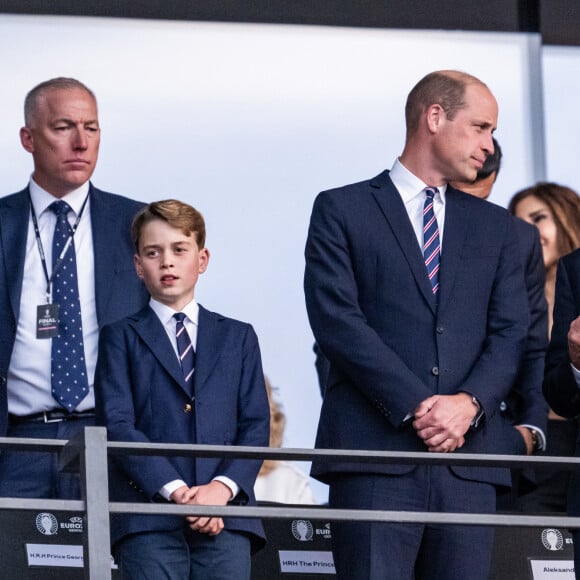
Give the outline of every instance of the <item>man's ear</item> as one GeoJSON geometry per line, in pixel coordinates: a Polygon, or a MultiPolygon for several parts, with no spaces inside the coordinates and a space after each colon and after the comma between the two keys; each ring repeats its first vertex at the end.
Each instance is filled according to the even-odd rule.
{"type": "Polygon", "coordinates": [[[24,149],[30,153],[34,153],[34,140],[30,129],[26,127],[22,127],[20,130],[20,137],[21,143],[24,149]]]}
{"type": "Polygon", "coordinates": [[[432,104],[426,111],[426,117],[428,128],[431,133],[436,133],[447,118],[446,114],[443,108],[438,104],[432,104]]]}

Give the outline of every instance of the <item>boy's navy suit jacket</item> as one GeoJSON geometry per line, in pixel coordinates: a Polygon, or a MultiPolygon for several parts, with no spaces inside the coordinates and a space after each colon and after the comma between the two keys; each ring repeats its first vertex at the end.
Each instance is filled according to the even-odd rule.
{"type": "MultiPolygon", "coordinates": [[[[95,381],[97,422],[106,426],[110,440],[130,442],[154,442],[257,446],[269,446],[269,409],[257,337],[251,326],[199,308],[193,400],[185,383],[179,361],[162,324],[148,304],[141,311],[103,329],[99,340],[99,358],[95,381]]],[[[119,456],[112,464],[110,488],[112,501],[151,502],[161,487],[171,481],[182,478],[188,485],[208,484],[216,475],[229,476],[241,489],[234,503],[254,504],[253,486],[262,461],[227,458],[197,458],[190,456],[158,456],[119,456]]],[[[182,516],[120,514],[113,517],[111,531],[113,543],[128,534],[156,530],[176,530],[187,524],[182,516]]],[[[248,532],[254,540],[264,538],[260,520],[244,518],[225,518],[225,529],[248,532]]]]}

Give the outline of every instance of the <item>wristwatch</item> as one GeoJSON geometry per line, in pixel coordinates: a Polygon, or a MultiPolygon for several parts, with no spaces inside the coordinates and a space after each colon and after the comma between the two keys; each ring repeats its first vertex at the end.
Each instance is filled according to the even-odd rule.
{"type": "Polygon", "coordinates": [[[478,427],[481,420],[484,414],[484,412],[478,400],[475,396],[471,395],[471,401],[476,408],[477,408],[477,412],[475,416],[470,425],[470,429],[474,430],[478,427]]]}
{"type": "Polygon", "coordinates": [[[528,428],[529,431],[531,436],[532,442],[533,453],[535,453],[541,450],[542,441],[539,433],[536,429],[532,428],[528,428]]]}

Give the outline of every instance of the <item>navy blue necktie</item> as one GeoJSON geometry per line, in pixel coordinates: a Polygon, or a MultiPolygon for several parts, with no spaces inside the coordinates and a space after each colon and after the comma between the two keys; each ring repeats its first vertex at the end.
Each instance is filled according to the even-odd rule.
{"type": "Polygon", "coordinates": [[[428,276],[431,284],[433,295],[436,295],[439,287],[440,246],[439,230],[433,207],[434,203],[434,196],[437,191],[435,188],[427,188],[424,190],[426,195],[423,212],[423,253],[428,276]]]}
{"type": "MultiPolygon", "coordinates": [[[[72,412],[85,397],[89,390],[85,358],[77,273],[76,255],[73,238],[52,280],[52,301],[59,306],[59,335],[52,338],[51,381],[53,398],[68,411],[72,412]]],[[[72,232],[67,217],[70,207],[67,203],[61,200],[51,204],[50,209],[57,215],[53,241],[52,254],[53,273],[65,245],[72,232]]]]}
{"type": "Polygon", "coordinates": [[[176,321],[176,337],[179,357],[185,381],[188,385],[192,385],[192,377],[194,372],[195,362],[195,353],[190,338],[184,325],[185,314],[180,312],[173,315],[176,321]]]}

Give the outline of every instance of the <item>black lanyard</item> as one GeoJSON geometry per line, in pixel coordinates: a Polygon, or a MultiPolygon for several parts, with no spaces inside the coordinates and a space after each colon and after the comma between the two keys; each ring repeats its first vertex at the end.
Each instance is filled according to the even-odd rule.
{"type": "Polygon", "coordinates": [[[49,277],[45,255],[40,235],[38,224],[33,205],[32,200],[29,193],[30,209],[38,249],[40,256],[47,285],[46,289],[47,303],[50,303],[51,293],[51,285],[55,275],[60,268],[64,258],[69,248],[73,241],[74,235],[76,231],[88,200],[89,194],[85,197],[79,213],[76,220],[71,228],[71,232],[58,258],[53,266],[51,275],[49,277]]]}

